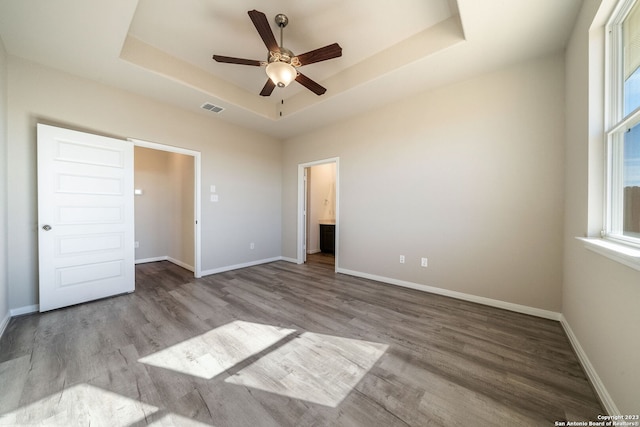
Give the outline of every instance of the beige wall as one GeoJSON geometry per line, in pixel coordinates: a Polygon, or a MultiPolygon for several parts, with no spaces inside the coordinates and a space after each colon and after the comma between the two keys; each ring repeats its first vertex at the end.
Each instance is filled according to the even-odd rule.
{"type": "Polygon", "coordinates": [[[140,243],[135,252],[136,261],[167,256],[169,252],[169,241],[171,233],[171,217],[172,210],[171,197],[172,191],[169,187],[171,183],[169,171],[169,156],[168,152],[139,147],[135,147],[134,152],[135,159],[134,184],[135,188],[143,191],[142,195],[135,196],[135,240],[140,243]]]}
{"type": "Polygon", "coordinates": [[[603,58],[602,54],[604,33],[601,24],[608,15],[612,1],[589,0],[585,2],[567,49],[566,60],[567,104],[565,238],[563,300],[563,315],[614,403],[622,414],[640,414],[640,401],[638,389],[640,382],[640,365],[638,357],[640,353],[640,272],[586,250],[575,236],[594,235],[602,228],[603,148],[603,58]],[[590,33],[589,29],[602,2],[604,8],[598,16],[598,21],[590,33]]]}
{"type": "Polygon", "coordinates": [[[187,155],[141,147],[135,147],[135,188],[142,190],[142,195],[135,196],[136,240],[140,245],[136,250],[136,261],[167,257],[182,266],[193,270],[195,265],[194,250],[194,158],[187,155]]]}
{"type": "Polygon", "coordinates": [[[286,141],[284,147],[283,192],[283,256],[296,258],[297,164],[333,157],[340,157],[340,185],[339,264],[341,268],[557,312],[561,309],[563,195],[564,79],[563,54],[558,54],[526,62],[441,89],[421,94],[356,118],[286,141]],[[429,268],[420,267],[420,257],[429,257],[429,268]],[[406,264],[399,264],[399,254],[406,255],[406,264]]]}
{"type": "Polygon", "coordinates": [[[8,73],[9,99],[8,157],[12,159],[8,169],[11,186],[8,193],[9,223],[8,239],[12,242],[9,255],[10,308],[28,307],[38,303],[37,278],[36,132],[34,127],[38,121],[121,138],[129,137],[201,151],[203,195],[201,218],[203,271],[217,269],[281,256],[281,143],[273,138],[223,122],[211,116],[191,113],[149,99],[60,72],[10,56],[8,73]],[[216,184],[221,201],[217,203],[207,202],[210,184],[216,184]],[[249,242],[255,242],[255,250],[249,250],[249,242]]]}
{"type": "Polygon", "coordinates": [[[187,155],[135,146],[135,188],[142,190],[142,195],[135,196],[135,240],[140,244],[135,253],[136,261],[167,257],[185,267],[194,269],[194,158],[187,155]]]}
{"type": "Polygon", "coordinates": [[[169,160],[169,169],[171,177],[170,187],[172,198],[172,214],[170,231],[171,235],[168,256],[172,259],[180,262],[187,266],[194,267],[194,250],[195,246],[194,231],[194,157],[176,153],[170,153],[169,160]]]}
{"type": "Polygon", "coordinates": [[[308,173],[309,193],[308,191],[309,203],[309,221],[307,253],[316,253],[320,251],[319,230],[319,224],[321,220],[336,220],[335,196],[336,174],[336,163],[329,163],[310,167],[308,173]]]}
{"type": "Polygon", "coordinates": [[[7,233],[7,214],[8,210],[7,201],[7,96],[7,56],[1,40],[0,41],[0,333],[8,320],[9,312],[9,297],[7,263],[7,248],[8,244],[7,233]]]}

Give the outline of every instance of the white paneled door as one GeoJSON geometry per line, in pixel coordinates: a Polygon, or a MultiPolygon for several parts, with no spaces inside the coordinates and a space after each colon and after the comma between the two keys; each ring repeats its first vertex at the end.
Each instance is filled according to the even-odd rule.
{"type": "Polygon", "coordinates": [[[135,284],[134,255],[133,146],[132,142],[104,137],[45,125],[38,124],[37,133],[38,155],[38,211],[40,312],[133,291],[135,284]]]}

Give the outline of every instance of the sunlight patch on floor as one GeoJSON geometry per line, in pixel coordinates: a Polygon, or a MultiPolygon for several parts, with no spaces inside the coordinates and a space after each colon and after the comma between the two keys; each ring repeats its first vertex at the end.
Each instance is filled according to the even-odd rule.
{"type": "Polygon", "coordinates": [[[301,333],[296,330],[238,320],[139,359],[142,363],[205,379],[211,379],[230,369],[232,375],[224,381],[229,384],[239,385],[331,407],[337,407],[385,352],[389,346],[378,343],[307,332],[301,333]],[[247,366],[239,365],[254,355],[260,357],[247,366]],[[238,371],[233,374],[234,366],[238,371]]]}
{"type": "Polygon", "coordinates": [[[211,379],[248,358],[274,345],[296,331],[292,329],[287,329],[274,326],[242,321],[235,321],[139,359],[139,362],[206,379],[211,379]]]}
{"type": "MultiPolygon", "coordinates": [[[[160,410],[157,407],[108,391],[86,384],[79,384],[60,391],[28,405],[19,408],[14,411],[0,415],[0,425],[53,425],[57,426],[72,425],[113,426],[129,426],[138,423],[146,424],[145,420],[160,410]]],[[[162,419],[167,419],[165,415],[162,419]]]]}
{"type": "Polygon", "coordinates": [[[383,344],[307,332],[275,349],[229,378],[225,382],[240,385],[332,407],[337,407],[384,353],[389,346],[383,344]]]}
{"type": "MultiPolygon", "coordinates": [[[[149,421],[148,425],[155,427],[173,427],[171,426],[180,427],[211,427],[211,424],[199,422],[199,421],[173,413],[167,413],[166,415],[156,420],[149,421]]],[[[129,427],[135,427],[133,426],[126,426],[129,427]]]]}

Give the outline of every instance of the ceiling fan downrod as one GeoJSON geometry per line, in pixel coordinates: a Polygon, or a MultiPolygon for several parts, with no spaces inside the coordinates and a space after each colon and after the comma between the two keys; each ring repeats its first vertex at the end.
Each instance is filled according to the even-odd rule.
{"type": "Polygon", "coordinates": [[[288,18],[286,15],[282,14],[277,14],[275,17],[275,21],[278,26],[280,29],[280,46],[282,49],[283,45],[283,29],[287,26],[288,22],[288,18]]]}

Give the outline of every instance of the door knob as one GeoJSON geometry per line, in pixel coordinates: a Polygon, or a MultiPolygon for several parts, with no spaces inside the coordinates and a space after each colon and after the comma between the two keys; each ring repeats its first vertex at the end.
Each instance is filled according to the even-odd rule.
{"type": "Polygon", "coordinates": [[[45,225],[41,228],[45,231],[48,231],[52,229],[53,228],[49,225],[45,225]]]}

